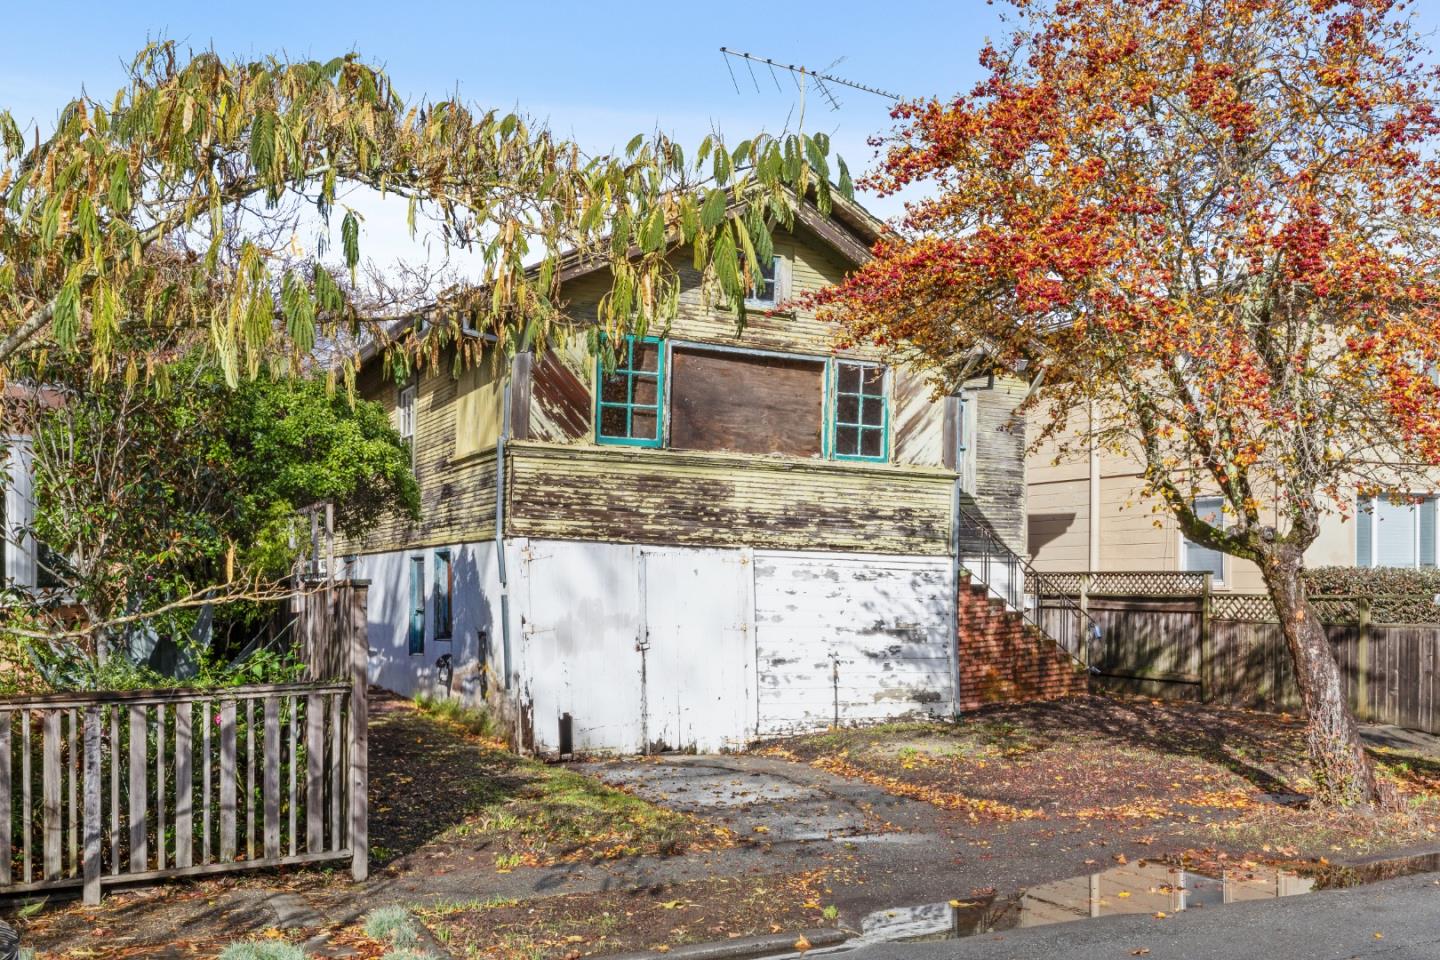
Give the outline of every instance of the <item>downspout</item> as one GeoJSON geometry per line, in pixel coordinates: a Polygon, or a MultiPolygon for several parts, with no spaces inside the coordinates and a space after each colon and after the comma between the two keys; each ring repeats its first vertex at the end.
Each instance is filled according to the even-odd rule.
{"type": "Polygon", "coordinates": [[[950,546],[951,562],[951,602],[950,633],[948,645],[953,699],[953,715],[958,718],[961,713],[960,667],[959,663],[960,589],[962,562],[960,539],[961,504],[965,472],[966,451],[965,444],[966,400],[962,392],[955,397],[955,422],[952,426],[955,456],[954,465],[957,474],[952,487],[950,546]]]}
{"type": "Polygon", "coordinates": [[[502,644],[503,672],[502,689],[508,691],[512,684],[512,661],[509,596],[504,536],[504,511],[506,491],[505,459],[506,455],[506,439],[511,427],[510,413],[511,391],[511,382],[507,379],[502,399],[502,424],[496,444],[496,471],[495,542],[500,598],[500,620],[502,644]]]}

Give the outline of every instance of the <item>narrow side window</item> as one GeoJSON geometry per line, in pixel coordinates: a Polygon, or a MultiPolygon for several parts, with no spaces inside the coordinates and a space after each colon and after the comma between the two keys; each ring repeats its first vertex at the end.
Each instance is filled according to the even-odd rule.
{"type": "Polygon", "coordinates": [[[412,557],[410,568],[410,612],[407,645],[409,655],[420,655],[424,654],[425,618],[426,613],[424,584],[425,568],[424,557],[412,557]]]}
{"type": "Polygon", "coordinates": [[[453,577],[453,568],[450,550],[437,550],[434,555],[434,602],[435,640],[451,640],[453,628],[452,605],[453,577]]]}

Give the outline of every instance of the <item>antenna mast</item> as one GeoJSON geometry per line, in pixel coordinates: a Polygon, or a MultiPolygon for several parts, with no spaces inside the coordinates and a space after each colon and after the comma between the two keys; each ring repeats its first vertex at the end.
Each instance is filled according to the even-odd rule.
{"type": "MultiPolygon", "coordinates": [[[[723,46],[719,50],[727,60],[727,69],[731,58],[744,62],[749,69],[758,93],[759,85],[755,78],[753,64],[758,63],[769,68],[779,90],[779,82],[774,73],[777,68],[794,74],[800,87],[803,105],[804,85],[807,77],[813,80],[833,110],[838,110],[841,104],[826,84],[837,84],[894,101],[902,99],[900,95],[889,91],[827,73],[839,60],[820,71],[812,70],[802,65],[786,64],[723,46]]],[[[731,70],[731,77],[738,93],[739,87],[731,70]]]]}

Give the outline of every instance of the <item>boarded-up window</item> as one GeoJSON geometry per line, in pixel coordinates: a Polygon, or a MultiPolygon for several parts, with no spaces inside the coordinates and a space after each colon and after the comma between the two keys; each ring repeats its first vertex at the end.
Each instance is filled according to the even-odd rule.
{"type": "Polygon", "coordinates": [[[505,380],[505,367],[502,360],[498,368],[494,353],[489,353],[461,373],[457,384],[455,456],[461,457],[494,448],[502,429],[505,380]]]}
{"type": "Polygon", "coordinates": [[[676,347],[674,351],[671,390],[671,446],[677,449],[730,451],[758,454],[777,453],[805,457],[821,456],[823,377],[823,362],[676,347]]]}

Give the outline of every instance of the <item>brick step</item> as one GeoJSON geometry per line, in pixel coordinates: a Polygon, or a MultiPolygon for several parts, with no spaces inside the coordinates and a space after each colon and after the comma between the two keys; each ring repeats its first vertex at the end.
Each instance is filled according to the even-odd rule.
{"type": "Polygon", "coordinates": [[[1088,690],[1088,673],[1070,657],[1056,641],[988,591],[987,587],[966,575],[960,583],[958,637],[962,710],[974,709],[986,703],[1049,699],[1080,694],[1088,690]]]}

